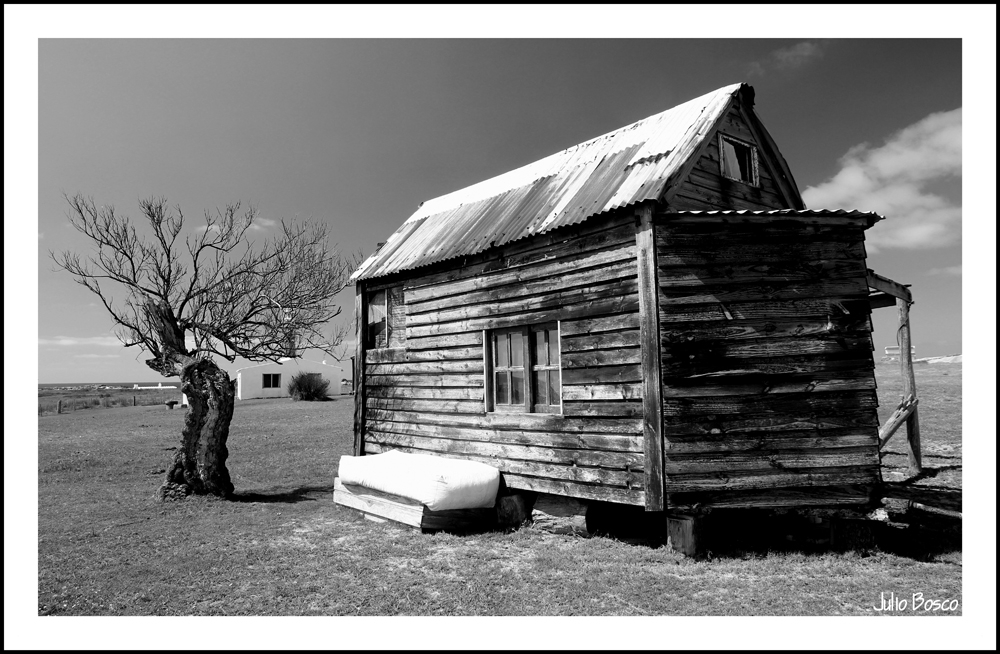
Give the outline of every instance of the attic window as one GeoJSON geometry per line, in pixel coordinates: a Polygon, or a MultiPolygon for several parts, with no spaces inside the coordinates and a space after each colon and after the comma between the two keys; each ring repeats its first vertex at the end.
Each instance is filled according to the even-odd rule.
{"type": "Polygon", "coordinates": [[[753,186],[758,186],[758,163],[756,147],[733,138],[720,134],[720,141],[719,145],[721,172],[724,177],[753,186]]]}

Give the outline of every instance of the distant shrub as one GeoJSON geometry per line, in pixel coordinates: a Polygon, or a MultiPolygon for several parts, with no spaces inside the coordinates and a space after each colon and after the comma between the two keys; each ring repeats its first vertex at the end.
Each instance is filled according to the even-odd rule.
{"type": "Polygon", "coordinates": [[[298,401],[322,401],[327,399],[330,383],[329,381],[324,379],[319,373],[303,373],[293,375],[288,385],[288,391],[293,400],[298,401]]]}

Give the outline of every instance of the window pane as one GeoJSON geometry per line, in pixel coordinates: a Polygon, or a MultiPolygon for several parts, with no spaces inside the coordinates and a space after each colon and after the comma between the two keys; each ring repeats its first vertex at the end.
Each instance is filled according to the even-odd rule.
{"type": "Polygon", "coordinates": [[[551,365],[558,365],[559,361],[559,341],[557,329],[553,328],[548,330],[548,363],[551,365]]]}
{"type": "Polygon", "coordinates": [[[511,370],[511,404],[524,404],[524,370],[511,370]]]}
{"type": "Polygon", "coordinates": [[[508,345],[508,339],[506,334],[501,334],[499,335],[495,335],[494,345],[496,353],[496,361],[498,366],[503,367],[509,366],[508,345]]]}
{"type": "Polygon", "coordinates": [[[548,374],[549,387],[548,396],[548,403],[552,405],[560,405],[560,372],[557,370],[551,370],[548,374]]]}
{"type": "Polygon", "coordinates": [[[534,404],[547,404],[546,393],[548,385],[546,371],[542,370],[537,370],[532,372],[533,386],[535,393],[534,404]]]}
{"type": "Polygon", "coordinates": [[[751,149],[747,147],[737,146],[737,152],[738,162],[740,170],[740,178],[748,183],[752,183],[753,182],[751,149]]]}
{"type": "Polygon", "coordinates": [[[531,335],[533,342],[533,354],[534,358],[533,365],[545,365],[547,362],[546,357],[545,330],[539,331],[532,331],[531,335]]]}
{"type": "Polygon", "coordinates": [[[385,291],[378,291],[370,295],[368,305],[368,324],[372,324],[384,321],[385,317],[386,302],[385,297],[385,291]]]}
{"type": "Polygon", "coordinates": [[[735,144],[727,140],[723,139],[722,143],[723,147],[722,159],[723,167],[723,171],[726,176],[731,178],[740,179],[740,173],[737,158],[735,144]]]}
{"type": "Polygon", "coordinates": [[[506,372],[500,372],[495,374],[495,378],[496,404],[509,404],[508,380],[506,372]]]}
{"type": "Polygon", "coordinates": [[[519,331],[510,333],[511,357],[511,366],[516,367],[523,367],[523,344],[522,333],[519,331]]]}

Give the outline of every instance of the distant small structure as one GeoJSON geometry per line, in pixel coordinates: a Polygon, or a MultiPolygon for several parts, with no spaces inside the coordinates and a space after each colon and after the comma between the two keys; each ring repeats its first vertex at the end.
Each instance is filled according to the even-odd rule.
{"type": "MultiPolygon", "coordinates": [[[[897,360],[900,358],[900,345],[892,345],[890,346],[886,346],[884,350],[885,353],[883,359],[884,361],[897,360]]],[[[915,346],[910,345],[911,356],[915,354],[915,346]]]]}
{"type": "Polygon", "coordinates": [[[175,389],[178,387],[175,385],[163,385],[161,381],[155,386],[141,386],[138,384],[134,384],[133,390],[154,390],[171,389],[175,389]]]}
{"type": "Polygon", "coordinates": [[[293,376],[299,373],[317,374],[330,383],[328,395],[342,395],[340,380],[345,376],[345,371],[341,367],[304,359],[284,357],[277,362],[269,362],[239,369],[236,374],[237,384],[237,399],[242,400],[247,399],[289,397],[287,386],[293,376]]]}

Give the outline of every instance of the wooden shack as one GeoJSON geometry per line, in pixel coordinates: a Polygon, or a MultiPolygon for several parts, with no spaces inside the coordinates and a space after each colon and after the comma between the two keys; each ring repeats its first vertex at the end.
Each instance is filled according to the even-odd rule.
{"type": "Polygon", "coordinates": [[[806,210],[787,163],[754,111],[753,87],[736,83],[492,179],[423,203],[355,273],[357,321],[355,455],[396,449],[483,461],[500,468],[507,488],[638,506],[654,511],[712,507],[788,507],[866,503],[880,479],[878,430],[864,231],[882,217],[860,211],[806,210]]]}

